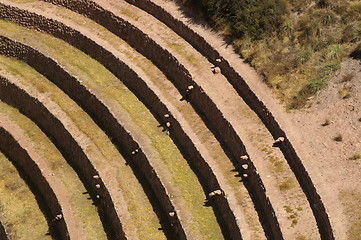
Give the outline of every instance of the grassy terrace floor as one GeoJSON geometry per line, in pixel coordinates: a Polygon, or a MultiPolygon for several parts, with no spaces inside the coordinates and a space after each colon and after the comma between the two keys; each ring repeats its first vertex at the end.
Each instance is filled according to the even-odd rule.
{"type": "MultiPolygon", "coordinates": [[[[132,171],[125,165],[125,161],[109,140],[86,114],[71,100],[53,84],[26,64],[16,60],[8,58],[2,56],[0,62],[0,68],[13,75],[18,79],[23,87],[37,93],[39,95],[43,94],[47,95],[47,101],[51,101],[57,103],[68,116],[72,116],[73,124],[77,125],[84,132],[88,134],[94,141],[88,145],[87,152],[91,153],[92,156],[97,158],[97,162],[103,165],[109,165],[114,167],[111,174],[115,175],[117,184],[116,188],[121,190],[126,200],[126,204],[132,213],[134,227],[136,227],[140,237],[148,236],[154,239],[161,239],[165,237],[162,232],[157,230],[160,226],[157,219],[147,198],[132,171]]],[[[94,206],[90,206],[88,210],[80,207],[87,204],[78,202],[75,198],[81,198],[86,199],[90,196],[82,193],[87,191],[82,187],[80,181],[75,187],[72,179],[77,178],[74,173],[72,178],[61,173],[72,171],[63,158],[61,162],[55,159],[61,157],[55,148],[58,155],[53,157],[49,165],[54,169],[56,176],[63,176],[65,188],[74,192],[70,189],[79,189],[73,197],[77,207],[76,212],[79,216],[80,221],[83,225],[84,234],[92,239],[106,239],[100,223],[94,206]],[[92,208],[95,213],[89,212],[92,208]]],[[[43,152],[44,156],[49,155],[49,146],[50,142],[41,144],[37,147],[43,152]]],[[[42,134],[39,132],[35,133],[29,130],[33,137],[32,142],[44,142],[37,139],[42,134]]],[[[92,202],[91,200],[87,200],[89,206],[92,202]]],[[[51,157],[56,153],[51,153],[51,157]]]]}
{"type": "Polygon", "coordinates": [[[31,191],[26,183],[20,176],[17,170],[8,158],[7,159],[0,151],[0,218],[8,234],[9,239],[24,240],[30,239],[47,240],[52,239],[50,235],[46,235],[48,232],[48,225],[46,219],[41,211],[33,193],[31,191]]]}
{"type": "MultiPolygon", "coordinates": [[[[53,57],[70,72],[80,77],[84,84],[96,94],[102,98],[111,107],[113,111],[123,115],[128,116],[131,121],[135,125],[134,129],[140,129],[135,133],[150,139],[150,146],[155,149],[157,158],[152,159],[157,165],[170,173],[169,177],[172,187],[176,186],[179,190],[178,196],[173,194],[174,200],[180,199],[186,204],[181,206],[183,209],[189,209],[193,217],[188,220],[189,225],[194,225],[193,231],[201,238],[207,238],[217,236],[221,239],[221,233],[211,208],[203,206],[205,197],[196,177],[168,136],[156,127],[160,124],[153,118],[149,112],[119,81],[98,63],[62,41],[40,33],[17,26],[12,23],[1,21],[1,33],[12,38],[24,41],[31,45],[53,57]]],[[[99,144],[105,144],[100,141],[99,144]]]]}

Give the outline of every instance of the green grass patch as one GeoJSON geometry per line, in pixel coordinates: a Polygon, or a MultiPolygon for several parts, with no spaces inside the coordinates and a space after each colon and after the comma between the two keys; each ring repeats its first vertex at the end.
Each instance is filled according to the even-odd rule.
{"type": "Polygon", "coordinates": [[[48,232],[48,225],[44,215],[43,214],[40,209],[34,195],[29,188],[24,180],[19,175],[18,171],[10,161],[0,152],[0,192],[1,196],[0,201],[0,219],[8,234],[10,239],[25,240],[31,239],[48,240],[52,239],[50,235],[46,235],[48,232]]]}

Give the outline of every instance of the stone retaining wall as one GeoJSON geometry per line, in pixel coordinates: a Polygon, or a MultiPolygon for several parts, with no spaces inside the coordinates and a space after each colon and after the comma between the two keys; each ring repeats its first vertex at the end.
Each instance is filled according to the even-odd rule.
{"type": "Polygon", "coordinates": [[[7,236],[6,231],[3,226],[1,222],[0,223],[0,239],[5,240],[9,240],[7,236]]]}
{"type": "MultiPolygon", "coordinates": [[[[139,7],[164,23],[180,36],[188,42],[212,63],[222,69],[222,73],[228,80],[239,94],[250,107],[259,117],[276,140],[280,136],[287,136],[266,106],[258,98],[249,87],[242,77],[235,71],[228,61],[221,56],[218,51],[209,44],[204,38],[194,31],[181,21],[175,18],[160,6],[156,5],[150,0],[125,0],[129,3],[139,7]],[[220,63],[215,59],[222,59],[220,63]]],[[[334,239],[332,228],[325,208],[310,177],[307,172],[290,141],[286,137],[286,140],[280,147],[284,155],[307,197],[316,219],[321,236],[325,240],[334,239]]]]}

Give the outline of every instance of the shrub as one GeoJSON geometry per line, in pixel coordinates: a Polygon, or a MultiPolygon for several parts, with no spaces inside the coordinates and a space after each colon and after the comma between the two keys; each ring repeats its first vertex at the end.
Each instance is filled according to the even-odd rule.
{"type": "Polygon", "coordinates": [[[356,49],[357,44],[361,39],[361,5],[359,1],[309,0],[270,0],[266,1],[258,0],[249,1],[245,0],[181,0],[187,3],[208,19],[215,26],[230,36],[237,50],[247,62],[257,69],[260,74],[265,77],[265,82],[271,87],[275,89],[279,97],[289,109],[296,109],[304,107],[309,97],[316,94],[327,85],[328,81],[336,70],[340,69],[340,64],[348,54],[354,58],[361,58],[361,45],[356,49]]]}
{"type": "Polygon", "coordinates": [[[361,158],[361,154],[359,153],[355,153],[348,159],[353,160],[357,160],[361,158]]]}
{"type": "Polygon", "coordinates": [[[351,95],[350,90],[351,92],[351,87],[345,87],[347,86],[343,87],[339,92],[338,90],[338,95],[340,99],[346,99],[350,98],[351,95]]]}
{"type": "Polygon", "coordinates": [[[284,191],[292,189],[294,186],[293,180],[291,179],[286,179],[286,180],[282,182],[279,186],[279,189],[282,191],[284,191]]]}
{"type": "Polygon", "coordinates": [[[335,141],[340,142],[343,140],[343,137],[341,133],[338,133],[334,138],[335,141]]]}
{"type": "Polygon", "coordinates": [[[199,1],[193,0],[184,0],[182,1],[192,6],[199,12],[205,16],[221,29],[226,29],[235,37],[243,38],[244,37],[250,37],[253,39],[260,39],[265,36],[269,36],[273,32],[277,31],[283,22],[283,16],[288,12],[284,1],[271,0],[267,1],[257,0],[252,1],[242,0],[203,0],[199,1]]]}

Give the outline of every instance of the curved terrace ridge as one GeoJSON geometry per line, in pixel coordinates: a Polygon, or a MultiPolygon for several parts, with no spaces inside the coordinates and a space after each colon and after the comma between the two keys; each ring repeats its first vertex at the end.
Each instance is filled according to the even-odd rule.
{"type": "Polygon", "coordinates": [[[9,240],[8,236],[7,235],[6,231],[1,221],[0,222],[0,238],[4,240],[9,240]]]}
{"type": "MultiPolygon", "coordinates": [[[[212,206],[206,212],[210,217],[209,223],[226,239],[242,239],[242,234],[247,240],[249,223],[240,221],[240,206],[245,207],[241,198],[243,192],[237,190],[237,200],[234,195],[238,179],[242,181],[239,186],[246,188],[250,197],[246,199],[248,206],[252,206],[253,216],[257,214],[267,239],[284,239],[300,230],[286,230],[285,223],[291,219],[284,215],[283,205],[303,203],[302,228],[309,227],[308,233],[317,236],[317,229],[322,240],[335,239],[328,213],[312,180],[291,142],[279,124],[275,117],[257,95],[235,67],[234,58],[221,55],[223,49],[215,46],[196,30],[197,26],[188,25],[179,14],[171,15],[167,5],[161,6],[157,0],[126,0],[122,3],[112,2],[107,3],[95,0],[41,0],[70,9],[75,13],[44,3],[29,5],[3,0],[0,4],[0,19],[9,20],[25,27],[47,33],[75,47],[67,46],[82,55],[86,54],[98,62],[113,74],[110,84],[124,88],[149,116],[154,126],[159,123],[169,137],[165,136],[179,156],[168,159],[186,160],[184,173],[191,169],[192,180],[197,186],[194,196],[202,204],[203,191],[206,197],[205,206],[212,206]],[[250,119],[257,119],[258,126],[266,137],[265,143],[274,139],[282,154],[276,149],[276,155],[287,169],[281,177],[298,183],[295,189],[278,198],[275,189],[277,182],[259,159],[267,153],[253,140],[254,129],[247,125],[250,119]],[[211,71],[200,74],[188,58],[192,53],[204,70],[212,65],[220,74],[214,79],[222,81],[222,88],[202,79],[213,79],[211,71]],[[213,155],[218,151],[222,155],[221,159],[228,164],[226,168],[239,174],[228,183],[229,175],[218,167],[213,155]],[[186,58],[173,49],[172,41],[189,50],[186,58]],[[118,38],[124,51],[129,53],[129,60],[113,43],[118,38]],[[210,155],[206,147],[212,146],[211,142],[217,145],[217,150],[210,155]],[[97,36],[91,34],[89,26],[95,27],[101,34],[97,36]],[[160,28],[166,37],[158,37],[152,33],[160,28]],[[229,98],[216,97],[222,91],[231,93],[229,98]],[[123,11],[135,11],[132,17],[126,12],[116,13],[117,6],[123,11]],[[68,11],[71,21],[56,12],[68,11]],[[241,101],[238,107],[228,107],[227,103],[241,101]],[[83,21],[92,20],[84,25],[72,21],[79,18],[83,21]],[[56,11],[49,13],[42,13],[43,6],[56,11]],[[189,124],[191,116],[196,117],[199,128],[195,123],[189,124]],[[287,197],[299,194],[298,203],[287,197]],[[175,96],[165,94],[160,83],[175,96]],[[141,66],[133,63],[134,59],[146,62],[141,66]],[[267,193],[262,180],[266,176],[265,185],[273,191],[267,193]],[[205,136],[213,140],[202,143],[205,136]],[[276,214],[280,214],[281,230],[276,214]],[[250,115],[242,118],[244,110],[250,115]],[[192,114],[183,115],[186,110],[192,114]],[[249,145],[248,152],[245,145],[249,145]]],[[[19,35],[13,35],[3,31],[4,36],[0,36],[0,54],[9,57],[14,57],[26,63],[53,83],[75,102],[101,135],[111,142],[112,151],[120,152],[133,178],[141,183],[138,187],[147,204],[151,204],[160,224],[162,233],[169,239],[193,239],[198,230],[194,231],[190,219],[203,208],[197,208],[191,213],[182,207],[188,197],[180,195],[171,175],[176,168],[162,170],[156,157],[164,158],[159,149],[168,149],[161,145],[151,146],[156,139],[151,137],[144,140],[131,121],[124,119],[118,109],[112,109],[111,99],[84,83],[71,71],[57,63],[57,55],[48,55],[37,49],[35,42],[29,43],[19,35]]],[[[120,210],[121,203],[114,188],[110,188],[111,178],[102,175],[104,169],[97,171],[101,164],[93,159],[81,139],[67,122],[44,101],[40,100],[15,82],[0,76],[0,100],[17,108],[37,125],[53,143],[76,173],[96,206],[108,239],[130,239],[133,231],[120,210]]],[[[15,140],[28,156],[45,180],[60,208],[62,218],[54,223],[54,235],[66,236],[68,240],[77,238],[67,220],[67,211],[61,212],[63,198],[49,180],[30,151],[15,140]]],[[[2,20],[6,30],[12,27],[22,29],[30,36],[33,31],[2,20]]],[[[7,134],[16,139],[6,127],[0,125],[0,135],[7,134]]],[[[49,226],[53,224],[54,212],[46,211],[49,226]]],[[[0,221],[0,237],[7,234],[0,221]]],[[[199,226],[203,235],[204,227],[199,226]]]]}

